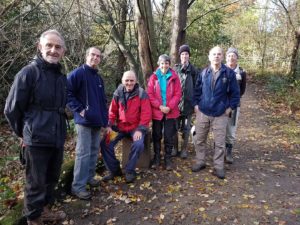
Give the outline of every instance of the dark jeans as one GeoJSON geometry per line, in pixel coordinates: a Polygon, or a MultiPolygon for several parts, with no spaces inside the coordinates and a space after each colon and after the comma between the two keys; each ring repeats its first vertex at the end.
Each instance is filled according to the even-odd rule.
{"type": "MultiPolygon", "coordinates": [[[[126,137],[130,137],[132,139],[135,132],[136,131],[134,131],[127,133],[123,132],[119,132],[116,137],[112,140],[110,142],[107,146],[105,138],[104,137],[100,144],[101,148],[101,153],[103,157],[106,168],[112,173],[117,173],[120,168],[120,163],[115,154],[115,147],[119,141],[126,137]]],[[[138,160],[141,153],[144,149],[144,141],[145,135],[143,132],[142,135],[141,139],[137,140],[132,143],[128,161],[125,168],[126,172],[127,173],[131,173],[135,174],[135,168],[138,160]]]]}
{"type": "Polygon", "coordinates": [[[61,167],[63,159],[63,149],[60,149],[48,147],[36,147],[28,146],[25,148],[26,170],[25,194],[24,199],[24,211],[25,215],[29,220],[33,220],[37,218],[41,215],[44,206],[54,203],[54,189],[59,179],[61,167]]]}
{"type": "Polygon", "coordinates": [[[174,143],[174,136],[177,130],[176,127],[176,119],[166,119],[165,117],[161,120],[153,120],[152,123],[152,135],[154,148],[154,152],[155,154],[159,154],[160,150],[160,145],[162,137],[162,132],[163,134],[164,140],[165,160],[169,159],[171,157],[171,153],[174,143]]]}

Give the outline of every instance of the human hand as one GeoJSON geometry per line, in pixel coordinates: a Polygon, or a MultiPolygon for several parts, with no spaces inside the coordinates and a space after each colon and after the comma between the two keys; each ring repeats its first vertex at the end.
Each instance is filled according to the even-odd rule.
{"type": "Polygon", "coordinates": [[[199,110],[199,108],[197,104],[195,107],[194,105],[194,111],[196,114],[199,110]]]}
{"type": "Polygon", "coordinates": [[[160,109],[164,114],[168,114],[170,112],[170,108],[165,106],[162,106],[161,104],[160,109]]]}
{"type": "Polygon", "coordinates": [[[232,109],[230,107],[226,109],[225,114],[226,115],[229,117],[231,117],[232,109]]]}
{"type": "Polygon", "coordinates": [[[136,131],[135,132],[133,136],[133,141],[135,141],[140,140],[142,136],[142,132],[138,130],[136,131]]]}
{"type": "Polygon", "coordinates": [[[112,132],[112,128],[110,127],[106,127],[104,131],[105,136],[106,135],[108,135],[112,132]]]}
{"type": "Polygon", "coordinates": [[[84,117],[85,113],[85,110],[83,110],[80,112],[80,116],[84,117]]]}

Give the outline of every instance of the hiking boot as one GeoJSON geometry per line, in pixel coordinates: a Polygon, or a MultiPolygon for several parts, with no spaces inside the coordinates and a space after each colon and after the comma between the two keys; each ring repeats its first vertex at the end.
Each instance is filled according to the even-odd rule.
{"type": "Polygon", "coordinates": [[[181,151],[180,154],[180,158],[185,159],[186,159],[188,155],[186,150],[185,149],[181,151]]]}
{"type": "Polygon", "coordinates": [[[126,173],[125,176],[126,183],[131,183],[136,179],[136,175],[133,173],[126,173]]]}
{"type": "Polygon", "coordinates": [[[64,220],[66,217],[66,213],[62,211],[53,211],[48,208],[49,207],[44,207],[43,211],[41,215],[41,220],[44,222],[56,222],[64,220]]]}
{"type": "Polygon", "coordinates": [[[158,169],[160,165],[160,157],[158,158],[159,157],[154,157],[154,158],[151,162],[151,168],[154,169],[158,169]]]}
{"type": "Polygon", "coordinates": [[[225,173],[224,169],[214,169],[212,174],[220,179],[224,179],[225,177],[225,173]]]}
{"type": "Polygon", "coordinates": [[[38,218],[33,220],[27,220],[27,224],[30,225],[44,225],[43,220],[42,222],[41,217],[38,218]]]}
{"type": "Polygon", "coordinates": [[[85,190],[86,191],[74,192],[72,190],[72,194],[78,198],[82,200],[89,200],[91,198],[91,194],[90,192],[85,190]]]}
{"type": "Polygon", "coordinates": [[[174,146],[172,149],[171,155],[172,157],[176,157],[178,155],[178,151],[174,146]]]}
{"type": "Polygon", "coordinates": [[[96,187],[100,186],[100,180],[94,179],[94,178],[88,182],[89,186],[92,187],[96,187]]]}
{"type": "Polygon", "coordinates": [[[165,166],[167,171],[171,171],[173,168],[172,162],[171,159],[167,159],[165,162],[165,166]]]}
{"type": "Polygon", "coordinates": [[[233,148],[232,144],[226,144],[225,157],[225,163],[230,164],[234,163],[233,162],[232,151],[232,146],[233,148]]]}
{"type": "Polygon", "coordinates": [[[109,174],[103,177],[102,180],[103,182],[107,182],[114,179],[114,178],[118,176],[122,176],[122,172],[120,168],[116,171],[118,172],[109,172],[109,174]]]}
{"type": "Polygon", "coordinates": [[[192,167],[192,172],[197,172],[206,168],[206,167],[205,163],[201,162],[202,163],[195,163],[192,167]]]}

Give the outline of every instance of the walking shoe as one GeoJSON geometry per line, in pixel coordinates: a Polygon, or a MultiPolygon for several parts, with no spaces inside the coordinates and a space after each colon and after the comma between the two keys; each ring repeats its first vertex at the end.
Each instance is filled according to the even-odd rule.
{"type": "Polygon", "coordinates": [[[62,211],[53,211],[48,208],[49,207],[45,207],[44,206],[43,211],[41,215],[41,220],[44,222],[55,222],[63,220],[66,218],[66,213],[62,211]]]}
{"type": "Polygon", "coordinates": [[[172,149],[171,155],[172,157],[176,157],[178,155],[178,151],[174,146],[172,149]]]}
{"type": "Polygon", "coordinates": [[[192,167],[192,172],[197,172],[206,168],[206,167],[205,163],[201,162],[202,163],[195,163],[192,167]]]}
{"type": "Polygon", "coordinates": [[[151,168],[154,169],[155,169],[159,168],[160,164],[160,159],[154,158],[151,162],[151,168]]]}
{"type": "Polygon", "coordinates": [[[41,219],[40,216],[39,218],[32,220],[27,220],[27,224],[30,225],[44,225],[44,224],[41,219]]]}
{"type": "Polygon", "coordinates": [[[225,161],[227,164],[231,164],[233,163],[232,150],[232,144],[226,144],[225,155],[225,161]]]}
{"type": "Polygon", "coordinates": [[[88,182],[89,186],[92,187],[98,187],[100,185],[100,181],[93,178],[93,179],[88,182]]]}
{"type": "Polygon", "coordinates": [[[186,150],[182,150],[180,153],[180,158],[185,159],[186,159],[188,155],[186,150]]]}
{"type": "Polygon", "coordinates": [[[171,159],[167,159],[166,161],[165,159],[165,167],[167,171],[171,171],[173,168],[172,162],[171,159]]]}
{"type": "Polygon", "coordinates": [[[136,179],[136,175],[133,173],[126,173],[125,176],[126,183],[131,183],[136,179]]]}
{"type": "Polygon", "coordinates": [[[114,179],[114,178],[118,176],[122,176],[122,172],[120,168],[118,171],[113,173],[114,172],[109,172],[109,174],[103,177],[102,180],[103,182],[107,182],[114,179]]]}
{"type": "Polygon", "coordinates": [[[75,192],[72,191],[72,194],[78,198],[82,200],[89,200],[91,197],[91,193],[89,191],[85,191],[75,192]]]}
{"type": "Polygon", "coordinates": [[[214,169],[212,174],[220,179],[224,179],[225,177],[225,173],[224,169],[214,169]]]}

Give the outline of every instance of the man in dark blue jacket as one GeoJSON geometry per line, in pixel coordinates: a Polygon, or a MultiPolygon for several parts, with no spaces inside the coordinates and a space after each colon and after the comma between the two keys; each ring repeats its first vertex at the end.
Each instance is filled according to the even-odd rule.
{"type": "Polygon", "coordinates": [[[58,31],[54,30],[47,30],[42,34],[38,43],[38,53],[34,60],[22,69],[16,76],[6,101],[4,112],[9,123],[16,135],[22,139],[22,144],[24,148],[25,169],[24,208],[24,213],[27,219],[28,225],[42,225],[44,221],[49,221],[56,222],[65,218],[66,214],[61,211],[55,212],[51,211],[49,207],[54,201],[54,189],[58,181],[63,158],[63,149],[66,133],[66,119],[65,115],[66,95],[66,77],[61,71],[61,66],[59,62],[63,56],[66,49],[64,39],[58,31]]]}
{"type": "Polygon", "coordinates": [[[207,147],[206,141],[211,125],[213,130],[214,142],[214,168],[213,175],[214,175],[221,179],[225,179],[224,162],[225,142],[226,128],[228,120],[231,114],[231,111],[237,108],[240,98],[239,88],[236,80],[234,71],[222,64],[223,56],[223,50],[217,46],[210,50],[209,55],[210,66],[204,69],[198,76],[195,87],[193,101],[195,107],[196,117],[196,142],[195,146],[196,154],[196,162],[192,167],[192,171],[195,172],[202,170],[206,167],[205,160],[205,154],[207,147]]]}
{"type": "Polygon", "coordinates": [[[68,107],[73,111],[77,134],[76,155],[74,170],[74,177],[72,185],[72,193],[80,199],[90,199],[91,193],[85,189],[87,184],[94,187],[99,185],[100,181],[94,178],[100,143],[100,131],[101,127],[106,127],[108,122],[108,117],[107,102],[102,78],[98,73],[97,67],[101,60],[101,53],[99,49],[95,47],[91,47],[86,52],[86,63],[73,71],[68,76],[68,107]]]}

